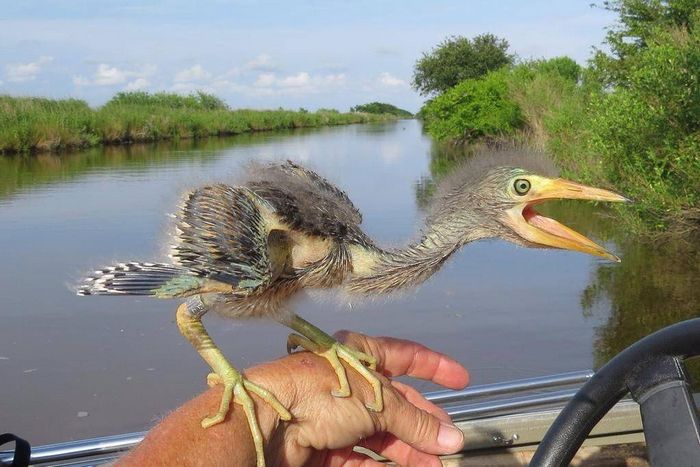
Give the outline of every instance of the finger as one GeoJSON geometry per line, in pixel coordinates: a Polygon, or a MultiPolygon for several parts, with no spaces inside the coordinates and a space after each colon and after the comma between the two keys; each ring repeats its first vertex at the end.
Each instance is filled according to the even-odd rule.
{"type": "Polygon", "coordinates": [[[378,431],[388,431],[401,440],[422,452],[433,454],[449,454],[457,452],[463,447],[464,437],[462,431],[451,423],[434,416],[410,403],[396,390],[389,386],[384,390],[386,407],[383,412],[375,415],[379,424],[378,431]],[[410,423],[405,422],[410,419],[410,423]]]}
{"type": "Polygon", "coordinates": [[[387,337],[369,337],[362,334],[346,331],[341,331],[335,334],[337,339],[347,344],[351,345],[375,356],[378,361],[378,368],[386,375],[392,377],[406,375],[428,380],[449,388],[460,389],[466,386],[469,381],[469,375],[466,369],[457,361],[443,354],[434,351],[420,344],[406,340],[387,337]]]}
{"type": "Polygon", "coordinates": [[[437,417],[441,420],[448,422],[451,422],[451,418],[444,409],[427,400],[421,393],[414,388],[398,381],[392,380],[391,383],[404,397],[409,402],[419,408],[437,417]]]}
{"type": "Polygon", "coordinates": [[[432,466],[437,467],[441,466],[441,462],[437,456],[419,451],[391,434],[384,432],[376,435],[364,440],[360,445],[402,466],[432,466]]]}

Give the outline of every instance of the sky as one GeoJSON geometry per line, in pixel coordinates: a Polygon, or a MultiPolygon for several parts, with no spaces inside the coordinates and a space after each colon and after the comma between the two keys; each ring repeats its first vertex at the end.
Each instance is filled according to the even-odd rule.
{"type": "Polygon", "coordinates": [[[583,64],[590,56],[592,46],[600,46],[614,16],[609,12],[590,6],[590,0],[528,1],[477,0],[433,1],[389,0],[317,0],[313,1],[183,0],[0,0],[0,94],[80,98],[98,106],[120,91],[136,90],[187,93],[200,90],[218,95],[234,108],[335,108],[346,111],[352,106],[373,101],[388,102],[415,113],[425,100],[410,85],[415,61],[451,34],[469,37],[488,32],[508,40],[511,51],[523,59],[568,55],[583,64]]]}

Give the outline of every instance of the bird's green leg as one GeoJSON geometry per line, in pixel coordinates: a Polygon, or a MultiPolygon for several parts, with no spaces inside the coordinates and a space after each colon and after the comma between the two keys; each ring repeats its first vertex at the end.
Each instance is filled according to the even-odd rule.
{"type": "Polygon", "coordinates": [[[343,360],[360,374],[372,386],[375,398],[373,402],[365,404],[369,409],[378,412],[383,410],[382,386],[379,380],[370,370],[376,370],[376,359],[372,356],[350,348],[340,343],[332,337],[299,316],[295,314],[284,323],[299,334],[292,334],[288,337],[287,348],[289,353],[297,347],[301,347],[327,359],[335,371],[339,381],[339,389],[332,392],[335,397],[348,397],[351,393],[345,368],[340,361],[343,360]]]}
{"type": "Polygon", "coordinates": [[[270,405],[279,415],[282,420],[288,420],[292,418],[288,410],[278,401],[276,397],[263,388],[248,380],[230,364],[222,353],[214,343],[204,327],[199,316],[190,312],[187,303],[183,303],[178,308],[176,314],[176,321],[181,332],[195,348],[202,358],[210,365],[214,372],[208,375],[207,382],[210,386],[221,383],[225,386],[218,411],[215,415],[203,419],[201,423],[204,429],[224,421],[233,400],[243,406],[255,445],[257,456],[257,466],[261,467],[265,465],[262,434],[256,417],[254,404],[248,392],[254,393],[270,405]]]}

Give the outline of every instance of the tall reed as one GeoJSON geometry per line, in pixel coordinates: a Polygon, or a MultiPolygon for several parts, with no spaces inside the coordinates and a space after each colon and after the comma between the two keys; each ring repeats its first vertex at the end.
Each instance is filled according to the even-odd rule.
{"type": "Polygon", "coordinates": [[[331,109],[314,112],[285,110],[281,109],[275,110],[229,109],[224,102],[215,96],[203,93],[198,93],[186,96],[169,93],[157,93],[134,92],[118,94],[99,109],[92,109],[83,101],[75,99],[54,99],[0,95],[0,153],[55,151],[70,148],[94,146],[101,144],[115,144],[185,138],[201,138],[213,136],[225,136],[251,132],[387,121],[397,118],[391,115],[379,115],[359,112],[341,113],[331,109]]]}

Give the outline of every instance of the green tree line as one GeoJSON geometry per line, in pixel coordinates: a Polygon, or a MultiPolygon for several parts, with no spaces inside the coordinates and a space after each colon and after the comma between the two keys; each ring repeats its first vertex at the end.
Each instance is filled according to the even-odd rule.
{"type": "MultiPolygon", "coordinates": [[[[484,66],[498,61],[471,54],[471,60],[459,62],[453,54],[439,55],[446,42],[431,53],[447,62],[445,70],[455,69],[456,63],[469,69],[470,77],[444,89],[435,87],[433,96],[420,111],[427,132],[440,140],[458,143],[497,139],[514,139],[543,148],[550,152],[567,175],[591,183],[613,187],[633,198],[637,203],[623,209],[630,226],[643,233],[700,233],[700,3],[696,0],[609,0],[600,5],[618,14],[617,24],[610,28],[605,41],[608,51],[597,49],[586,67],[581,67],[568,57],[484,66]]],[[[424,75],[425,56],[416,63],[414,87],[424,93],[425,87],[416,81],[424,75]]],[[[497,58],[508,57],[507,50],[491,50],[490,54],[497,58]]],[[[453,73],[452,80],[462,76],[453,73]]]]}
{"type": "Polygon", "coordinates": [[[350,109],[351,112],[357,112],[375,114],[384,114],[393,115],[402,118],[412,118],[413,114],[406,110],[397,107],[391,104],[378,102],[371,102],[371,103],[355,106],[350,109]]]}
{"type": "Polygon", "coordinates": [[[103,106],[93,110],[85,101],[74,99],[54,99],[0,95],[0,153],[33,152],[51,151],[100,145],[230,135],[263,131],[387,121],[398,118],[392,113],[339,112],[334,109],[320,109],[314,113],[309,111],[231,109],[218,97],[201,92],[186,96],[170,93],[123,92],[118,94],[103,106]]]}

